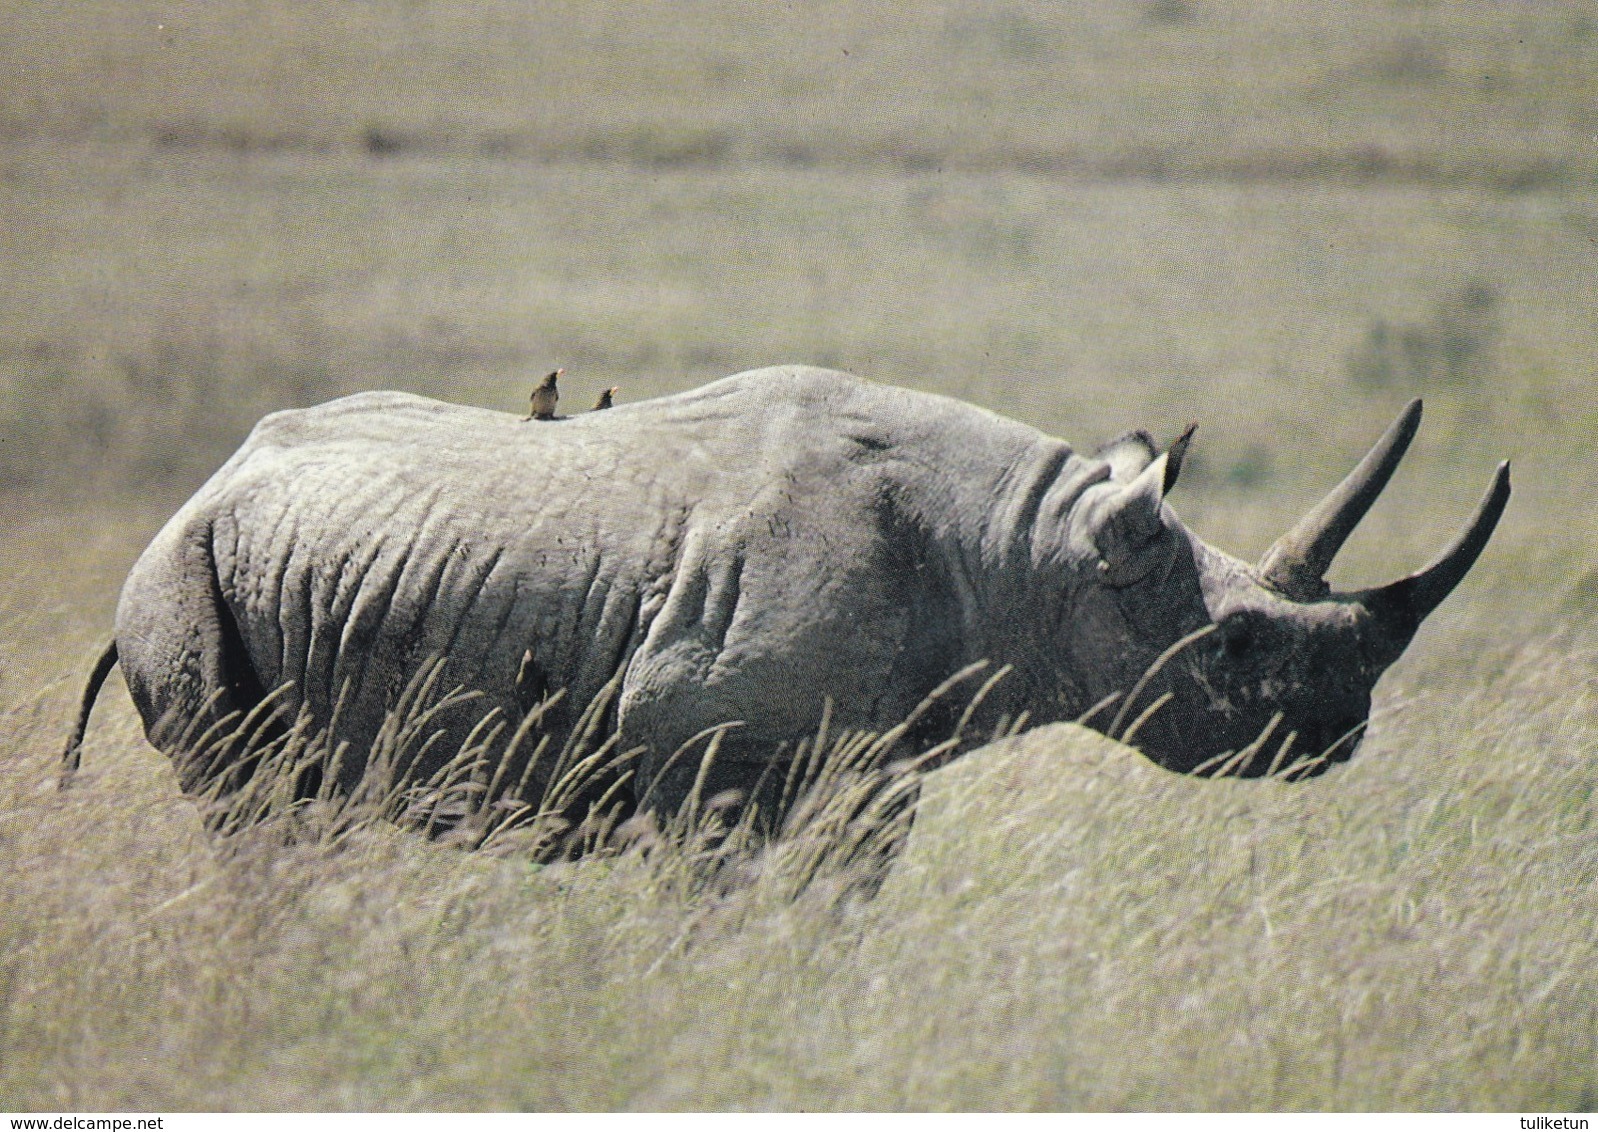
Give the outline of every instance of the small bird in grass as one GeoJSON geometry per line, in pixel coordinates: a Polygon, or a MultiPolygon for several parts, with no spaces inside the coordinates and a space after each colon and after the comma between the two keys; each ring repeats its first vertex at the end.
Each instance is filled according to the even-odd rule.
{"type": "Polygon", "coordinates": [[[554,419],[559,395],[557,384],[558,378],[564,373],[564,369],[560,368],[548,374],[533,392],[530,399],[530,413],[523,421],[533,420],[548,421],[554,419]]]}
{"type": "Polygon", "coordinates": [[[613,399],[615,394],[619,391],[619,387],[609,387],[602,391],[598,400],[591,411],[598,411],[612,408],[614,403],[613,399]]]}

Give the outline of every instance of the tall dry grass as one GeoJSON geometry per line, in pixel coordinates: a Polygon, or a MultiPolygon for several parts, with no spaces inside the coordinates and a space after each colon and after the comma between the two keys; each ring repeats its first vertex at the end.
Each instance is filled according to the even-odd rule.
{"type": "Polygon", "coordinates": [[[1112,741],[1064,724],[1002,741],[924,776],[925,797],[897,864],[886,873],[847,836],[860,800],[846,783],[762,849],[729,838],[710,807],[690,823],[620,837],[575,861],[508,836],[490,853],[461,851],[485,838],[471,773],[339,801],[273,796],[271,774],[220,806],[253,819],[222,835],[205,830],[206,805],[179,795],[168,763],[142,744],[126,702],[111,694],[73,789],[55,786],[61,705],[41,696],[6,710],[0,842],[14,863],[0,883],[4,999],[0,1093],[8,1108],[721,1108],[1591,1108],[1598,1091],[1593,942],[1598,923],[1592,644],[1567,631],[1506,652],[1476,672],[1434,662],[1414,665],[1386,695],[1356,761],[1311,784],[1172,776],[1112,741]],[[438,812],[453,806],[453,834],[425,837],[438,812]]]}

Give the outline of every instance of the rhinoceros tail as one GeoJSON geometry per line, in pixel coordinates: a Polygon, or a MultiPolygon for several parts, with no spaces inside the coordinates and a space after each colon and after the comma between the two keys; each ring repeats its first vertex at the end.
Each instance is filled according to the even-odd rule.
{"type": "Polygon", "coordinates": [[[81,747],[86,731],[90,715],[99,693],[112,668],[117,664],[119,657],[117,641],[113,638],[99,654],[84,688],[73,731],[63,752],[61,770],[58,785],[63,790],[69,786],[81,763],[81,747]]]}

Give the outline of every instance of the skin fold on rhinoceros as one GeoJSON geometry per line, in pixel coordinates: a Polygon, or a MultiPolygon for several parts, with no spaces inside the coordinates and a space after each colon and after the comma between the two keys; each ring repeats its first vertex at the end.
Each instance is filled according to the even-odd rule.
{"type": "Polygon", "coordinates": [[[832,728],[884,729],[900,721],[948,676],[980,660],[1011,669],[981,705],[988,719],[1089,720],[1175,772],[1313,775],[1352,755],[1370,713],[1372,686],[1479,556],[1509,497],[1506,463],[1460,538],[1427,569],[1379,589],[1333,594],[1322,579],[1335,554],[1386,483],[1419,423],[1415,401],[1346,480],[1252,566],[1204,544],[1165,504],[1188,438],[1165,453],[1136,432],[1087,457],[1044,433],[958,401],[799,366],[750,371],[685,393],[548,423],[396,393],[367,393],[263,419],[243,446],[167,524],[132,569],[119,600],[114,641],[95,666],[66,758],[74,768],[94,695],[117,659],[150,739],[176,759],[184,789],[201,791],[217,767],[186,759],[179,737],[282,689],[284,706],[364,752],[427,658],[444,657],[446,683],[480,695],[436,719],[435,765],[491,710],[515,724],[529,709],[528,685],[565,691],[564,707],[539,723],[557,732],[609,684],[616,690],[607,723],[625,748],[642,748],[630,790],[668,813],[687,797],[696,771],[668,757],[701,730],[734,721],[706,789],[752,791],[771,763],[830,712],[832,728]],[[1252,749],[1246,765],[1219,756],[1252,749]]]}

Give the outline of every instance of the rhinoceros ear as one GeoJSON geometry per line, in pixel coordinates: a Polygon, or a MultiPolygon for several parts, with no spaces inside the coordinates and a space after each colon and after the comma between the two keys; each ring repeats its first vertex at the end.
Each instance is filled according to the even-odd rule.
{"type": "Polygon", "coordinates": [[[1124,434],[1100,447],[1095,454],[1097,458],[1103,460],[1110,465],[1112,480],[1121,483],[1128,483],[1144,471],[1160,452],[1151,435],[1141,429],[1124,434]]]}
{"type": "Polygon", "coordinates": [[[1109,585],[1127,585],[1143,576],[1153,564],[1149,556],[1142,553],[1165,529],[1161,511],[1169,468],[1168,456],[1161,453],[1135,479],[1101,498],[1090,519],[1092,537],[1099,554],[1098,573],[1109,585]]]}

